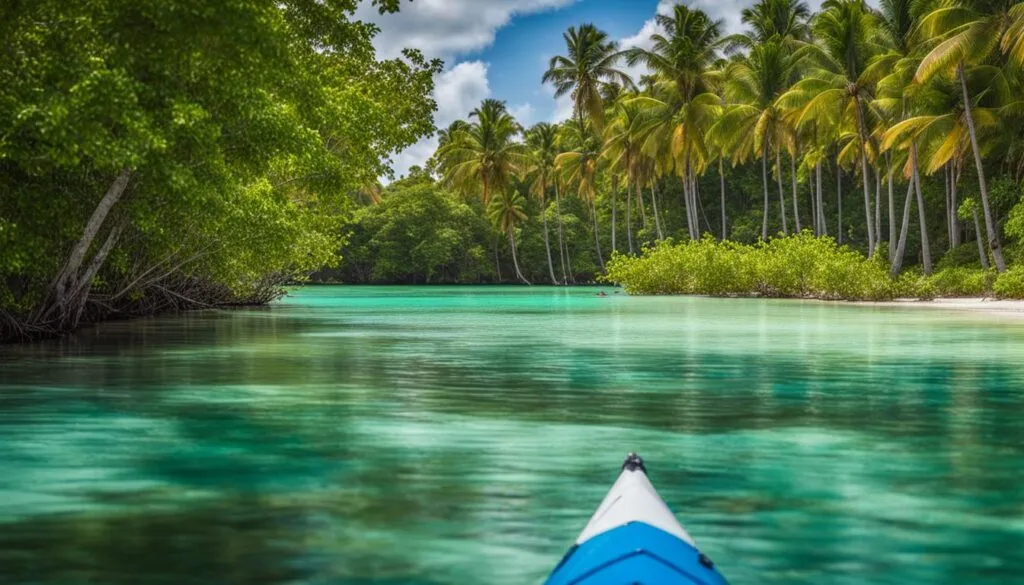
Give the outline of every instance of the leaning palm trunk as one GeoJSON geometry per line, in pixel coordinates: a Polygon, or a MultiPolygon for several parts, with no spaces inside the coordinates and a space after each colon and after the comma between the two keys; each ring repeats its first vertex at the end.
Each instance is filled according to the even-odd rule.
{"type": "Polygon", "coordinates": [[[911,179],[908,184],[907,194],[905,200],[901,226],[898,243],[894,252],[890,270],[890,275],[895,278],[901,270],[904,257],[909,229],[910,214],[914,189],[914,181],[911,179]]]}
{"type": "Polygon", "coordinates": [[[686,215],[687,225],[687,233],[691,239],[696,239],[695,232],[693,207],[691,189],[691,184],[688,170],[685,169],[681,177],[683,185],[683,195],[684,207],[686,215]]]}
{"type": "Polygon", "coordinates": [[[516,245],[514,235],[514,230],[510,229],[508,232],[508,237],[510,245],[514,267],[517,277],[523,282],[528,285],[532,285],[523,275],[518,264],[516,245]]]}
{"type": "Polygon", "coordinates": [[[548,222],[547,222],[545,206],[542,204],[541,214],[543,225],[543,231],[546,255],[549,269],[549,274],[552,284],[559,284],[554,271],[552,255],[550,248],[548,222]]]}
{"type": "Polygon", "coordinates": [[[795,232],[798,233],[802,231],[799,212],[798,201],[798,188],[796,166],[795,162],[796,154],[794,153],[791,157],[792,196],[793,200],[793,209],[795,228],[795,232]]]}
{"type": "Polygon", "coordinates": [[[998,272],[1004,272],[1006,268],[997,227],[993,219],[984,167],[978,142],[977,135],[970,102],[970,97],[965,79],[963,63],[959,63],[957,70],[962,92],[964,105],[964,112],[967,123],[976,165],[984,215],[987,236],[992,255],[998,272]]]}
{"type": "Polygon", "coordinates": [[[982,233],[979,215],[976,207],[973,211],[973,215],[975,231],[980,263],[983,269],[988,270],[989,268],[989,264],[988,259],[985,253],[985,248],[982,241],[982,233]]]}
{"type": "Polygon", "coordinates": [[[780,206],[780,210],[782,225],[782,230],[784,235],[788,235],[788,230],[786,208],[784,191],[783,186],[781,160],[781,155],[778,149],[776,151],[776,171],[780,206]]]}
{"type": "Polygon", "coordinates": [[[950,191],[951,213],[951,247],[955,248],[961,245],[961,226],[959,217],[957,213],[958,207],[958,194],[957,185],[959,177],[959,170],[955,162],[950,169],[950,191]]]}
{"type": "Polygon", "coordinates": [[[557,230],[559,250],[560,260],[563,277],[562,283],[565,284],[569,281],[567,270],[567,253],[564,241],[564,225],[562,215],[560,209],[560,195],[558,185],[556,180],[554,187],[555,191],[557,222],[557,230]]]}
{"type": "Polygon", "coordinates": [[[767,145],[766,145],[762,154],[762,172],[763,194],[763,211],[762,232],[761,237],[762,241],[767,241],[768,235],[769,194],[768,193],[767,164],[767,145]]]}
{"type": "Polygon", "coordinates": [[[918,164],[916,144],[912,142],[911,147],[912,170],[913,174],[912,178],[915,188],[918,208],[922,247],[923,267],[924,272],[927,276],[932,274],[932,263],[930,245],[927,230],[926,217],[920,179],[918,164]]]}

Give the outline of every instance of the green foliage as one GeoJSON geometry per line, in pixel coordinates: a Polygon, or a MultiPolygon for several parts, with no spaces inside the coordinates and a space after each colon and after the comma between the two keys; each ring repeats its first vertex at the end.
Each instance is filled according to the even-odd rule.
{"type": "Polygon", "coordinates": [[[680,244],[665,243],[646,250],[640,257],[615,256],[608,266],[607,281],[623,285],[630,294],[673,294],[744,295],[855,300],[885,300],[899,296],[928,294],[917,279],[892,281],[883,265],[868,259],[850,248],[838,245],[829,237],[818,238],[806,232],[795,236],[778,238],[766,243],[744,245],[731,242],[719,242],[709,237],[680,244]]]}
{"type": "Polygon", "coordinates": [[[936,270],[940,271],[953,268],[964,268],[981,269],[977,244],[974,240],[947,251],[936,265],[936,270]]]}
{"type": "Polygon", "coordinates": [[[999,275],[994,284],[993,291],[997,297],[1007,299],[1024,299],[1024,267],[1016,266],[999,275]]]}
{"type": "MultiPolygon", "coordinates": [[[[944,268],[932,276],[927,280],[935,289],[937,296],[948,297],[965,297],[986,295],[992,290],[996,275],[995,270],[985,270],[961,267],[944,268]]],[[[975,249],[975,259],[977,253],[975,249]]]]}

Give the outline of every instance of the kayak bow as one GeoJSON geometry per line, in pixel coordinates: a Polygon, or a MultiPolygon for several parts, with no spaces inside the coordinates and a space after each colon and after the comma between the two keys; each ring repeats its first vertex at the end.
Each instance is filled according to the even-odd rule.
{"type": "Polygon", "coordinates": [[[624,462],[621,474],[573,545],[546,581],[546,585],[728,585],[710,560],[697,549],[694,540],[683,528],[648,479],[643,459],[631,452],[624,462]]]}

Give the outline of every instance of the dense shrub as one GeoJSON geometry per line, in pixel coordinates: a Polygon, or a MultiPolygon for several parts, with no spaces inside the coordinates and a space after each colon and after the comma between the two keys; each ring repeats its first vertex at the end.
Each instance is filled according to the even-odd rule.
{"type": "Polygon", "coordinates": [[[623,285],[630,294],[701,294],[717,296],[734,295],[756,295],[770,297],[797,297],[857,300],[886,300],[903,292],[917,297],[929,293],[920,278],[892,281],[882,263],[871,260],[827,237],[818,238],[806,232],[796,236],[774,239],[769,242],[750,245],[716,241],[711,238],[679,244],[666,243],[646,250],[640,257],[615,256],[608,264],[607,281],[623,285]]]}
{"type": "Polygon", "coordinates": [[[999,275],[995,282],[993,289],[996,296],[1000,298],[1015,299],[1024,299],[1024,267],[1015,267],[999,275]]]}
{"type": "Polygon", "coordinates": [[[979,296],[988,294],[992,289],[996,274],[994,271],[959,267],[957,268],[946,268],[936,273],[927,280],[934,287],[937,296],[948,297],[979,296]]]}

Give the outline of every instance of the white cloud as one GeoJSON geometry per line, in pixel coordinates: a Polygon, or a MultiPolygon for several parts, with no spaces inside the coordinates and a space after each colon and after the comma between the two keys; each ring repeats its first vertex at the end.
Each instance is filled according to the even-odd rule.
{"type": "MultiPolygon", "coordinates": [[[[439,75],[435,81],[434,98],[439,106],[435,116],[435,125],[442,130],[453,121],[464,118],[485,99],[492,95],[488,80],[488,65],[480,61],[470,61],[460,63],[439,75]]],[[[437,136],[421,140],[394,157],[393,167],[397,176],[405,175],[411,166],[418,165],[422,167],[434,152],[438,144],[437,136]]]]}
{"type": "Polygon", "coordinates": [[[368,0],[362,0],[355,16],[359,19],[376,23],[382,30],[375,40],[375,45],[383,57],[396,57],[403,48],[417,48],[430,57],[450,57],[486,48],[494,41],[496,32],[510,21],[513,16],[560,8],[573,3],[578,0],[418,0],[402,3],[400,12],[381,16],[368,0]]]}
{"type": "Polygon", "coordinates": [[[530,127],[535,121],[535,116],[536,112],[534,106],[528,102],[527,102],[509,107],[509,113],[524,127],[530,127]]]}

